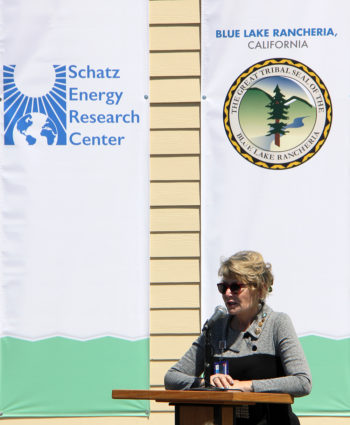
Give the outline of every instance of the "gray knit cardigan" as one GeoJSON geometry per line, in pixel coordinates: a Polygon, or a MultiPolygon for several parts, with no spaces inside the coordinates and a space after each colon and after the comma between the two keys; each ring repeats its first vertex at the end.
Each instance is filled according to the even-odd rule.
{"type": "MultiPolygon", "coordinates": [[[[303,396],[309,394],[311,390],[311,374],[303,351],[291,321],[287,314],[274,312],[270,307],[264,304],[253,322],[245,332],[234,331],[229,326],[231,315],[219,319],[212,325],[212,344],[214,351],[214,360],[222,355],[224,357],[240,357],[258,354],[264,354],[273,355],[280,358],[284,371],[285,376],[276,378],[253,380],[252,385],[254,392],[271,392],[288,393],[294,396],[303,396]],[[223,345],[227,348],[222,352],[223,345]]],[[[165,389],[188,389],[195,386],[199,386],[202,381],[200,377],[204,369],[204,347],[205,341],[202,333],[184,355],[165,375],[165,389]]]]}

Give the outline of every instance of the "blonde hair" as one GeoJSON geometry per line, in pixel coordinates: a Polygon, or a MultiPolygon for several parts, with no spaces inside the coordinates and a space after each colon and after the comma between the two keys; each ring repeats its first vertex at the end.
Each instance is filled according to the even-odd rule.
{"type": "Polygon", "coordinates": [[[240,282],[248,285],[253,290],[257,290],[260,294],[260,298],[265,299],[268,293],[272,291],[272,287],[274,279],[271,270],[271,263],[265,263],[261,254],[254,251],[241,251],[222,261],[218,273],[218,275],[223,277],[223,279],[236,279],[240,282]]]}

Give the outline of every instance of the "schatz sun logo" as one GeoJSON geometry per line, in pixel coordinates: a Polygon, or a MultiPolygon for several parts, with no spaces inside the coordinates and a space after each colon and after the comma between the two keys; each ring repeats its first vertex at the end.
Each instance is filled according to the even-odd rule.
{"type": "Polygon", "coordinates": [[[326,87],[318,75],[304,64],[288,59],[277,58],[264,61],[255,64],[243,72],[232,85],[227,94],[224,106],[224,126],[230,142],[240,155],[255,165],[269,169],[279,170],[292,168],[302,164],[314,156],[323,145],[329,133],[332,119],[332,110],[331,101],[326,87]]]}
{"type": "Polygon", "coordinates": [[[36,145],[40,144],[53,145],[66,145],[66,67],[55,65],[52,67],[48,67],[46,75],[41,74],[44,68],[40,67],[36,70],[32,67],[29,75],[17,68],[15,64],[3,67],[4,93],[4,118],[5,136],[4,141],[5,145],[36,145]]]}

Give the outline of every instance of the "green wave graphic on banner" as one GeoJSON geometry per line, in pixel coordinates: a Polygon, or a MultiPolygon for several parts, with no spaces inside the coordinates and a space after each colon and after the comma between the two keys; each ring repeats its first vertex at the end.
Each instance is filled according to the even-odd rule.
{"type": "Polygon", "coordinates": [[[37,417],[54,416],[149,416],[149,402],[134,400],[111,400],[112,389],[149,389],[149,338],[136,341],[131,341],[110,337],[104,337],[86,341],[81,341],[60,337],[54,337],[37,341],[28,341],[10,337],[2,337],[0,341],[0,373],[1,377],[0,406],[2,417],[16,417],[33,416],[37,417]]]}
{"type": "Polygon", "coordinates": [[[300,340],[309,363],[311,369],[313,385],[312,391],[309,396],[302,398],[296,398],[293,409],[296,414],[303,416],[350,416],[350,412],[348,408],[350,397],[350,338],[337,340],[311,335],[312,336],[301,337],[300,340]]]}

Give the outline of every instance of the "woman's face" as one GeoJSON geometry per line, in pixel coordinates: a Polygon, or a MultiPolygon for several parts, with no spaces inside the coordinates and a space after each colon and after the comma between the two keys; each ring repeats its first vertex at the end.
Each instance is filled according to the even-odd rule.
{"type": "MultiPolygon", "coordinates": [[[[231,290],[228,286],[225,292],[222,296],[229,314],[244,318],[248,318],[255,315],[256,311],[259,301],[259,296],[257,292],[250,289],[249,286],[245,286],[238,290],[231,290]]],[[[239,284],[236,279],[224,279],[225,283],[229,284],[237,282],[239,284]]]]}

